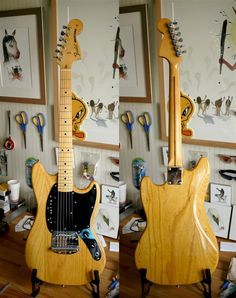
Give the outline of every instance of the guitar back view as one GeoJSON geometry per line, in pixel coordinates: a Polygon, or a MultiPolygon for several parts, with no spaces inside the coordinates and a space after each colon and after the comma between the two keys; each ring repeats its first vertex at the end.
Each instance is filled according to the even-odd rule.
{"type": "Polygon", "coordinates": [[[189,171],[183,170],[182,159],[181,121],[180,98],[179,73],[179,65],[182,60],[181,53],[181,47],[177,39],[179,38],[176,29],[176,24],[167,19],[161,19],[158,24],[158,29],[164,35],[160,50],[160,56],[166,59],[169,64],[169,158],[168,165],[167,182],[162,185],[157,185],[153,183],[149,177],[144,177],[141,184],[141,197],[147,219],[147,226],[137,246],[135,253],[135,258],[137,269],[146,269],[146,278],[151,282],[164,285],[171,285],[190,284],[199,282],[203,280],[203,270],[208,269],[213,272],[218,264],[218,247],[216,238],[208,220],[204,206],[204,200],[206,191],[209,181],[210,172],[208,160],[206,158],[202,158],[194,169],[189,171]]]}

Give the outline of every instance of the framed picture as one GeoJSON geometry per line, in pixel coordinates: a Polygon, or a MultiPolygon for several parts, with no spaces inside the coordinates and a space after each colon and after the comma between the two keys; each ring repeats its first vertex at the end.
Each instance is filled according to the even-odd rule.
{"type": "Polygon", "coordinates": [[[236,241],[236,205],[234,205],[233,208],[231,222],[230,226],[230,230],[229,239],[234,240],[236,241]]]}
{"type": "Polygon", "coordinates": [[[231,206],[231,202],[232,190],[230,185],[225,185],[214,183],[210,183],[210,201],[213,203],[221,204],[224,205],[231,206]]]}
{"type": "Polygon", "coordinates": [[[207,152],[199,151],[191,151],[193,150],[189,151],[189,165],[190,169],[194,168],[197,164],[201,157],[206,157],[208,156],[207,152]]]}
{"type": "Polygon", "coordinates": [[[213,203],[205,202],[205,206],[207,214],[208,217],[213,229],[216,236],[224,238],[228,238],[230,220],[232,207],[230,206],[225,206],[213,203]]]}
{"type": "Polygon", "coordinates": [[[118,235],[119,223],[119,208],[105,204],[100,204],[99,206],[99,210],[97,216],[95,220],[95,224],[94,225],[96,233],[116,239],[118,235]]]}
{"type": "MultiPolygon", "coordinates": [[[[51,0],[53,14],[52,19],[52,29],[53,33],[52,37],[54,50],[56,49],[61,30],[72,19],[80,19],[83,23],[83,30],[76,38],[81,50],[81,60],[76,61],[71,65],[72,77],[72,90],[77,98],[82,100],[86,103],[88,111],[87,116],[83,121],[81,128],[87,136],[83,142],[74,136],[73,143],[82,146],[92,147],[119,151],[119,75],[117,69],[114,75],[113,63],[114,59],[114,50],[116,39],[117,29],[119,25],[118,14],[119,9],[117,1],[104,0],[102,6],[98,1],[94,1],[93,5],[88,1],[81,0],[73,1],[69,0],[59,1],[51,0]]],[[[59,96],[58,87],[60,83],[60,78],[57,64],[55,59],[53,67],[54,102],[55,136],[58,140],[59,96]]],[[[73,110],[73,114],[77,115],[76,111],[73,110]]],[[[78,108],[78,114],[80,114],[80,107],[78,108]]]]}
{"type": "Polygon", "coordinates": [[[120,24],[119,47],[119,69],[120,79],[119,83],[120,101],[129,102],[142,102],[151,103],[151,84],[150,73],[149,52],[148,43],[147,20],[146,5],[135,5],[137,6],[121,7],[120,9],[119,24],[120,24]]]}
{"type": "Polygon", "coordinates": [[[101,188],[101,203],[106,204],[113,206],[119,207],[119,187],[112,186],[106,185],[102,185],[101,188]]]}
{"type": "MultiPolygon", "coordinates": [[[[229,0],[224,1],[218,0],[214,0],[214,7],[211,0],[200,1],[197,6],[195,1],[178,1],[178,5],[174,6],[174,16],[178,23],[184,42],[187,53],[182,55],[184,60],[180,65],[180,89],[194,101],[195,105],[195,111],[189,122],[189,126],[194,132],[193,138],[185,138],[182,142],[207,146],[236,148],[236,106],[234,101],[236,90],[236,86],[233,74],[235,67],[236,46],[231,33],[235,19],[235,0],[229,0]],[[201,34],[201,43],[196,38],[194,33],[196,26],[201,34]]],[[[160,77],[161,119],[162,125],[161,129],[162,139],[166,140],[168,133],[168,112],[169,68],[167,62],[160,58],[160,77]]],[[[172,0],[162,1],[162,15],[172,20],[173,15],[172,0]]]]}
{"type": "Polygon", "coordinates": [[[46,100],[45,87],[44,55],[43,50],[42,23],[41,12],[41,8],[32,8],[28,9],[9,11],[0,11],[0,38],[1,42],[0,49],[0,101],[40,104],[45,104],[46,100]]]}
{"type": "Polygon", "coordinates": [[[0,148],[0,176],[7,176],[8,174],[8,165],[7,150],[3,148],[0,148]]]}
{"type": "Polygon", "coordinates": [[[162,155],[164,166],[166,166],[167,168],[168,164],[168,153],[169,155],[168,150],[168,146],[163,146],[162,149],[162,155]]]}

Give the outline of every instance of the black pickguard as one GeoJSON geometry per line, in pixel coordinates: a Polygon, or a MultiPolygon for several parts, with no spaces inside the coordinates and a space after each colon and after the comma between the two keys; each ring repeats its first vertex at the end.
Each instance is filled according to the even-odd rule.
{"type": "Polygon", "coordinates": [[[59,192],[58,189],[57,184],[54,184],[50,192],[47,200],[46,209],[46,219],[48,230],[52,233],[55,231],[74,231],[78,233],[78,235],[84,242],[90,251],[91,254],[95,260],[101,260],[101,252],[98,245],[97,241],[92,232],[90,228],[90,221],[93,211],[96,200],[97,190],[95,185],[89,192],[81,194],[74,192],[59,192]]]}

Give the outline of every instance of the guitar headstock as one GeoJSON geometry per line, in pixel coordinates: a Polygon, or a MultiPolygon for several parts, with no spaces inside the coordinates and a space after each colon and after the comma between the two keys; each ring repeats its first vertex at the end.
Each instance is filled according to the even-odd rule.
{"type": "Polygon", "coordinates": [[[60,66],[62,68],[71,68],[72,63],[76,60],[80,60],[81,58],[81,52],[79,44],[76,39],[78,35],[82,32],[83,28],[83,23],[78,19],[72,19],[68,24],[67,26],[63,26],[64,31],[61,31],[61,35],[59,39],[60,43],[60,44],[57,45],[58,47],[56,51],[57,54],[56,59],[57,57],[57,62],[60,66]]]}
{"type": "Polygon", "coordinates": [[[157,27],[159,31],[163,34],[163,37],[159,52],[160,56],[166,59],[173,64],[178,64],[182,62],[182,54],[187,52],[183,49],[183,44],[182,46],[183,39],[180,37],[181,33],[179,32],[179,28],[176,21],[172,22],[168,19],[166,18],[162,18],[158,23],[157,27]]]}

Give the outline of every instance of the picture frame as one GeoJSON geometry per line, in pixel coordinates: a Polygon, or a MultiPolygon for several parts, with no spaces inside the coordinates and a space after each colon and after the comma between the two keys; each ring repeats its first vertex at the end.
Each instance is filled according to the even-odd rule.
{"type": "MultiPolygon", "coordinates": [[[[73,1],[66,0],[62,1],[51,0],[52,14],[52,42],[54,51],[57,47],[58,40],[62,27],[68,23],[70,19],[77,18],[83,22],[83,30],[77,39],[81,49],[82,59],[72,64],[72,90],[78,98],[82,99],[86,104],[88,108],[88,114],[81,127],[86,134],[85,140],[80,140],[73,135],[73,144],[81,146],[99,148],[107,150],[119,151],[119,76],[113,77],[113,70],[112,63],[107,63],[114,60],[114,46],[116,38],[116,33],[118,25],[118,2],[105,0],[102,7],[97,1],[92,7],[90,2],[81,0],[73,1]],[[106,12],[103,8],[106,1],[106,12]],[[93,26],[91,26],[91,18],[92,22],[93,26]],[[96,25],[96,30],[93,29],[96,25]]],[[[58,140],[58,122],[59,106],[58,102],[59,98],[59,68],[54,58],[53,65],[53,83],[55,140],[58,140]]]]}
{"type": "Polygon", "coordinates": [[[119,62],[120,78],[119,84],[120,96],[120,101],[123,102],[151,103],[151,98],[152,94],[151,89],[151,76],[150,67],[149,48],[147,24],[147,10],[146,5],[142,4],[143,5],[137,5],[124,7],[120,7],[120,14],[119,18],[120,28],[120,46],[123,53],[122,58],[120,54],[119,62]]]}
{"type": "Polygon", "coordinates": [[[9,102],[40,104],[46,104],[45,78],[44,57],[41,8],[28,8],[30,9],[25,9],[5,11],[0,11],[0,38],[1,42],[0,51],[0,101],[9,102]]]}
{"type": "Polygon", "coordinates": [[[97,234],[101,234],[101,235],[110,237],[111,238],[117,239],[118,235],[119,225],[119,208],[106,204],[100,203],[98,213],[95,219],[94,227],[97,234]]]}
{"type": "Polygon", "coordinates": [[[236,241],[236,205],[234,205],[233,208],[232,212],[232,216],[231,220],[230,227],[229,239],[232,240],[236,241]]]}
{"type": "Polygon", "coordinates": [[[197,164],[199,161],[201,157],[208,157],[208,153],[204,151],[196,151],[190,150],[189,153],[189,165],[190,169],[194,168],[197,164]]]}
{"type": "Polygon", "coordinates": [[[7,176],[8,174],[8,159],[7,150],[4,148],[0,148],[0,176],[7,176]]]}
{"type": "MultiPolygon", "coordinates": [[[[162,1],[162,15],[172,20],[174,15],[175,20],[179,20],[179,25],[187,53],[183,57],[183,61],[180,66],[180,78],[181,80],[180,89],[194,101],[195,111],[189,122],[189,127],[193,130],[194,134],[192,138],[183,138],[184,143],[217,147],[230,148],[236,148],[236,138],[235,107],[232,102],[236,89],[232,74],[234,61],[232,57],[235,51],[235,47],[232,43],[229,32],[230,32],[231,20],[235,18],[235,14],[233,10],[234,0],[221,1],[217,0],[213,8],[211,4],[211,0],[205,0],[203,9],[203,2],[196,6],[193,1],[181,1],[174,8],[173,14],[172,1],[167,1],[162,1]],[[228,24],[225,41],[224,52],[224,57],[220,56],[221,50],[221,37],[224,18],[222,11],[227,15],[228,24]],[[196,23],[201,34],[201,44],[197,41],[193,34],[196,23]],[[222,57],[226,62],[220,62],[222,57]],[[201,14],[204,10],[204,16],[201,14]]],[[[159,62],[160,75],[159,79],[161,119],[161,138],[166,141],[168,134],[168,91],[169,87],[168,70],[168,66],[165,60],[160,57],[159,62]]],[[[161,35],[159,32],[158,43],[159,48],[161,41],[161,35]]]]}
{"type": "Polygon", "coordinates": [[[168,165],[168,153],[169,155],[168,150],[168,146],[163,146],[162,149],[162,157],[164,166],[167,167],[168,165]]]}
{"type": "Polygon", "coordinates": [[[101,187],[101,203],[113,206],[119,207],[119,187],[102,184],[101,187]]]}
{"type": "Polygon", "coordinates": [[[208,218],[216,236],[223,238],[228,238],[230,221],[232,207],[230,206],[224,206],[222,205],[209,202],[205,202],[205,207],[208,218]]]}
{"type": "Polygon", "coordinates": [[[230,206],[231,206],[232,189],[231,185],[226,185],[215,183],[210,183],[210,202],[223,205],[230,206]]]}

